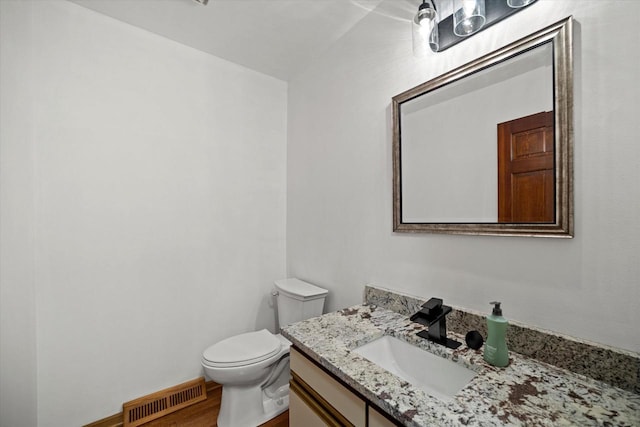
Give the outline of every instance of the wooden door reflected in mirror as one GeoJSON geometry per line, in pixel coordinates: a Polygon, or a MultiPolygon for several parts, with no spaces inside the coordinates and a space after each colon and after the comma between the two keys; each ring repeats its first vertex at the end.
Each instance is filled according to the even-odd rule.
{"type": "Polygon", "coordinates": [[[555,195],[554,180],[554,165],[553,112],[543,112],[525,117],[498,124],[497,128],[498,142],[498,223],[553,223],[555,217],[554,206],[555,195]]]}

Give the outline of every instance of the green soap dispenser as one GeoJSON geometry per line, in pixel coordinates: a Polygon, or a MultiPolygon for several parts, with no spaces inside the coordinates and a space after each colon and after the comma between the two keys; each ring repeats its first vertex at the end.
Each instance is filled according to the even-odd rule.
{"type": "Polygon", "coordinates": [[[509,361],[509,357],[506,342],[506,331],[508,324],[507,320],[502,315],[502,311],[500,306],[501,302],[490,302],[494,307],[491,315],[487,317],[488,336],[484,348],[484,360],[492,365],[499,367],[504,367],[508,365],[509,361]]]}

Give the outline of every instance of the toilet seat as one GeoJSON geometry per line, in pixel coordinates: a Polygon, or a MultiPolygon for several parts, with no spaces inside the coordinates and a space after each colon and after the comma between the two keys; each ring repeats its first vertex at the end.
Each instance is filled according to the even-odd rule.
{"type": "Polygon", "coordinates": [[[270,358],[277,354],[280,350],[282,345],[279,339],[266,329],[258,331],[240,334],[221,341],[207,348],[203,354],[202,362],[209,366],[219,368],[245,366],[261,362],[270,358]]]}

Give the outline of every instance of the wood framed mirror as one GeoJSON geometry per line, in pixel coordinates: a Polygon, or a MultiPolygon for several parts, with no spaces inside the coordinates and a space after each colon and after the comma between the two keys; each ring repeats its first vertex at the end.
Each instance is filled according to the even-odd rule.
{"type": "Polygon", "coordinates": [[[398,95],[392,98],[393,129],[393,229],[397,232],[421,232],[457,234],[556,237],[573,237],[573,81],[572,18],[570,17],[398,95]]]}

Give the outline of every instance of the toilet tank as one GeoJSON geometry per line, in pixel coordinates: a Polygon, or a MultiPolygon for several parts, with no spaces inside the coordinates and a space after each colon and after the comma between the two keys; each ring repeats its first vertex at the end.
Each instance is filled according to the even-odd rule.
{"type": "Polygon", "coordinates": [[[280,328],[299,321],[322,315],[325,298],[329,291],[295,278],[289,278],[275,281],[275,285],[278,297],[277,298],[278,319],[280,328]]]}

